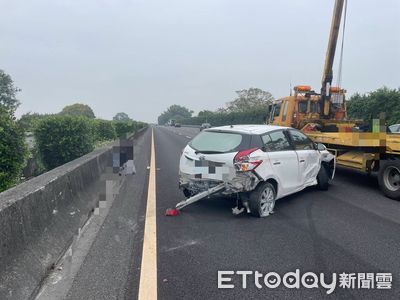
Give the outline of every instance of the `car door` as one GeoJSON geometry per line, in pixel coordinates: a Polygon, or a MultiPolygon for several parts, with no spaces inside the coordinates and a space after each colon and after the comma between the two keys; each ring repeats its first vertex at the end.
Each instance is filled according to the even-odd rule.
{"type": "Polygon", "coordinates": [[[286,195],[295,192],[299,187],[299,168],[297,155],[289,141],[288,137],[283,130],[278,130],[262,135],[264,147],[268,155],[274,175],[278,179],[281,191],[279,192],[280,196],[286,195]]]}
{"type": "Polygon", "coordinates": [[[291,129],[287,131],[289,132],[291,141],[293,145],[298,158],[299,166],[300,183],[303,187],[308,186],[315,183],[316,177],[319,171],[320,167],[320,154],[311,139],[301,132],[295,129],[291,129]]]}

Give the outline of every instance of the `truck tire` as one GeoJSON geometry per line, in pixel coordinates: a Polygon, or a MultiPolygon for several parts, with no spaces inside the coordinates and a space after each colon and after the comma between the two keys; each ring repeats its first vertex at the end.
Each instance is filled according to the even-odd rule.
{"type": "Polygon", "coordinates": [[[329,186],[329,180],[328,171],[324,165],[321,165],[321,167],[317,176],[317,189],[322,190],[328,190],[329,186]]]}
{"type": "Polygon", "coordinates": [[[274,208],[276,199],[276,192],[274,187],[271,183],[267,182],[263,182],[258,185],[256,189],[250,193],[249,202],[249,206],[251,214],[257,217],[265,217],[273,213],[274,208]]]}
{"type": "Polygon", "coordinates": [[[392,199],[400,200],[400,160],[388,160],[386,161],[381,161],[381,164],[378,175],[378,180],[380,188],[384,194],[386,196],[392,199]]]}

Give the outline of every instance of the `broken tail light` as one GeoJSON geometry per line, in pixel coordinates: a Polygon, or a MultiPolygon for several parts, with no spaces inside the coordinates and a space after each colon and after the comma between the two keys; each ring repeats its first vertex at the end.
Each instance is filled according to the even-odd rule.
{"type": "Polygon", "coordinates": [[[262,160],[256,160],[252,159],[249,155],[255,151],[259,149],[260,148],[251,148],[253,149],[244,150],[237,153],[234,159],[234,164],[237,170],[237,171],[248,172],[246,171],[251,171],[257,168],[262,162],[262,160]]]}

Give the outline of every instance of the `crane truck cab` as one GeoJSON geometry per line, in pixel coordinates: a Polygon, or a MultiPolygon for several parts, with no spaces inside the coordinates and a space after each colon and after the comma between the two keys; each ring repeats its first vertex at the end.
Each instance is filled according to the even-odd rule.
{"type": "Polygon", "coordinates": [[[321,95],[312,90],[310,86],[304,85],[294,87],[294,95],[289,96],[275,101],[270,107],[270,114],[268,120],[269,124],[291,127],[299,129],[326,131],[348,131],[344,128],[350,128],[355,125],[346,122],[347,115],[344,97],[346,91],[335,87],[330,88],[330,92],[329,101],[325,101],[322,106],[321,95]],[[322,115],[321,109],[325,110],[322,115]]]}
{"type": "Polygon", "coordinates": [[[277,100],[271,107],[269,121],[271,124],[302,129],[304,121],[309,122],[320,118],[319,107],[319,96],[312,90],[310,86],[296,86],[294,89],[294,95],[277,100]]]}

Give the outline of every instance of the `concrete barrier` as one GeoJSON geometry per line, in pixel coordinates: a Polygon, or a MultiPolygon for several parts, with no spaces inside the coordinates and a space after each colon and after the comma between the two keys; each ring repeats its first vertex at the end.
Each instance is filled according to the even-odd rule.
{"type": "MultiPolygon", "coordinates": [[[[102,175],[112,171],[112,144],[102,149],[95,151],[39,176],[21,184],[0,194],[0,299],[29,299],[33,297],[40,287],[41,282],[71,244],[78,231],[85,223],[98,204],[100,196],[105,194],[105,185],[101,179],[102,175]]],[[[146,128],[144,128],[129,138],[135,138],[142,134],[146,128]]]]}

